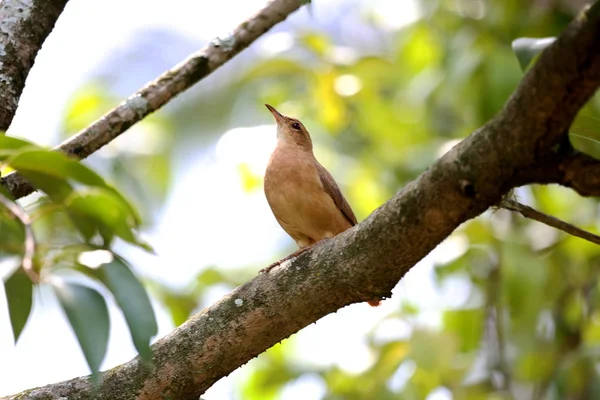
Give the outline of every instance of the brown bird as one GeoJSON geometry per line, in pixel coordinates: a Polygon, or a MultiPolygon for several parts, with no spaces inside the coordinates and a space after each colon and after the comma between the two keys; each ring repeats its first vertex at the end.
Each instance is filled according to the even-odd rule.
{"type": "MultiPolygon", "coordinates": [[[[321,240],[331,238],[355,225],[357,221],[356,217],[332,176],[315,158],[310,134],[300,121],[283,115],[270,105],[265,104],[276,120],[277,128],[277,145],[271,156],[264,179],[264,189],[267,200],[278,222],[284,230],[297,243],[299,250],[260,271],[266,273],[283,262],[307,250],[321,240]]],[[[379,305],[379,300],[373,300],[368,303],[373,306],[379,305]]]]}

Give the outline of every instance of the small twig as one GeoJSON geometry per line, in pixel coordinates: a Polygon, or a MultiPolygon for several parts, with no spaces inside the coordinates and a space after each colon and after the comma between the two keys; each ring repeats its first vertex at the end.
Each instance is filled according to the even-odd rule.
{"type": "Polygon", "coordinates": [[[596,244],[600,245],[600,236],[596,235],[549,215],[536,210],[528,206],[513,200],[506,200],[502,202],[501,207],[508,210],[520,213],[524,217],[537,221],[546,225],[565,232],[569,234],[583,239],[596,244]]]}
{"type": "Polygon", "coordinates": [[[38,284],[40,279],[33,267],[33,259],[35,251],[35,240],[31,226],[31,221],[28,215],[14,202],[0,193],[0,203],[6,207],[14,216],[20,220],[24,227],[25,233],[25,241],[24,252],[22,261],[22,265],[25,272],[34,284],[38,284]]]}

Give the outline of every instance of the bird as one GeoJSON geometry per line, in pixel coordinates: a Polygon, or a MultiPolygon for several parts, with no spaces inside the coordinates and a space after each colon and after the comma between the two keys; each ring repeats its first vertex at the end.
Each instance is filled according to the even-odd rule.
{"type": "MultiPolygon", "coordinates": [[[[313,153],[313,145],[310,134],[302,122],[297,119],[283,115],[270,105],[264,104],[274,117],[277,128],[277,144],[270,158],[264,177],[264,190],[267,201],[278,223],[283,229],[298,245],[299,250],[261,270],[264,274],[284,261],[294,257],[314,246],[319,241],[331,238],[349,229],[357,224],[357,219],[352,209],[329,171],[318,162],[313,153]]],[[[378,299],[367,302],[373,306],[378,306],[380,302],[378,299]]]]}

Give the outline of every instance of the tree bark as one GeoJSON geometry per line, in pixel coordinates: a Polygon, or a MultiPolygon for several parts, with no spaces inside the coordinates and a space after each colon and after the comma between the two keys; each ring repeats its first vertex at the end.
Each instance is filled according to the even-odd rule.
{"type": "Polygon", "coordinates": [[[218,380],[283,339],[344,306],[378,297],[385,298],[407,271],[425,256],[461,224],[497,204],[514,187],[534,183],[557,183],[571,187],[583,195],[599,195],[600,162],[573,150],[566,139],[568,128],[579,110],[600,86],[600,2],[583,11],[542,55],[497,116],[453,148],[413,182],[356,226],[332,239],[321,242],[312,249],[241,286],[215,304],[197,314],[173,332],[153,345],[155,366],[151,368],[144,366],[138,358],[103,373],[103,380],[95,393],[85,376],[14,395],[13,399],[144,399],[196,399],[218,380]]]}
{"type": "Polygon", "coordinates": [[[26,79],[38,52],[47,36],[49,35],[68,0],[3,0],[0,4],[0,131],[6,131],[9,127],[15,114],[21,94],[24,88],[26,79]]]}

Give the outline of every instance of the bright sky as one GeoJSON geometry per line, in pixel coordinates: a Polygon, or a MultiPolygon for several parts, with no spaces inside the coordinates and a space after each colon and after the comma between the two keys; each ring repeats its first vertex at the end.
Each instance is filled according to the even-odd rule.
{"type": "MultiPolygon", "coordinates": [[[[253,262],[265,265],[274,260],[266,259],[282,242],[284,235],[272,215],[261,191],[249,194],[242,191],[236,167],[242,160],[258,173],[263,171],[274,142],[275,131],[273,124],[227,131],[216,146],[201,156],[192,167],[179,177],[158,225],[149,238],[160,256],[139,256],[146,272],[174,284],[183,284],[198,273],[203,266],[214,264],[227,268],[253,262]],[[189,190],[192,186],[218,188],[209,196],[189,190]],[[203,227],[192,235],[182,235],[187,224],[203,227]],[[234,229],[223,220],[226,208],[229,220],[245,221],[234,229]],[[227,247],[235,243],[235,252],[227,247]]],[[[10,134],[23,136],[43,144],[56,145],[59,124],[69,95],[85,82],[90,72],[113,50],[145,27],[165,27],[195,38],[199,43],[229,31],[265,4],[262,0],[231,0],[209,1],[172,0],[168,4],[161,0],[71,0],[40,54],[32,71],[10,134]]],[[[456,235],[437,249],[399,284],[392,299],[375,309],[363,304],[350,306],[308,327],[297,335],[300,359],[314,365],[338,365],[346,370],[360,372],[374,360],[363,338],[383,316],[395,311],[403,297],[419,304],[424,311],[421,323],[434,326],[439,323],[439,308],[461,305],[468,290],[466,280],[456,279],[440,291],[432,282],[433,261],[456,257],[467,248],[466,238],[456,235]]],[[[14,348],[4,297],[0,294],[0,396],[89,373],[82,354],[61,310],[50,294],[43,290],[19,342],[14,348]]],[[[414,0],[346,0],[359,7],[373,9],[376,22],[389,29],[396,29],[415,19],[418,12],[414,0]]],[[[108,352],[102,368],[106,369],[129,360],[135,355],[124,320],[117,309],[111,305],[111,334],[108,352]]],[[[309,375],[286,387],[283,398],[288,399],[317,399],[323,395],[324,385],[318,376],[309,375]]],[[[234,399],[231,385],[249,371],[247,365],[214,386],[202,397],[208,400],[234,399]]],[[[376,338],[387,340],[409,334],[411,326],[383,323],[376,331],[376,338]]],[[[160,338],[173,329],[167,314],[156,304],[160,338]]],[[[290,45],[283,34],[265,38],[271,52],[290,45]]],[[[312,0],[313,17],[318,19],[320,10],[339,4],[337,0],[312,0]]],[[[403,366],[390,384],[399,388],[410,376],[410,366],[403,366]]],[[[439,400],[450,398],[446,389],[440,387],[428,400],[439,400]]],[[[340,82],[341,90],[358,90],[355,82],[340,82]]],[[[215,301],[223,293],[214,292],[215,301]]]]}

